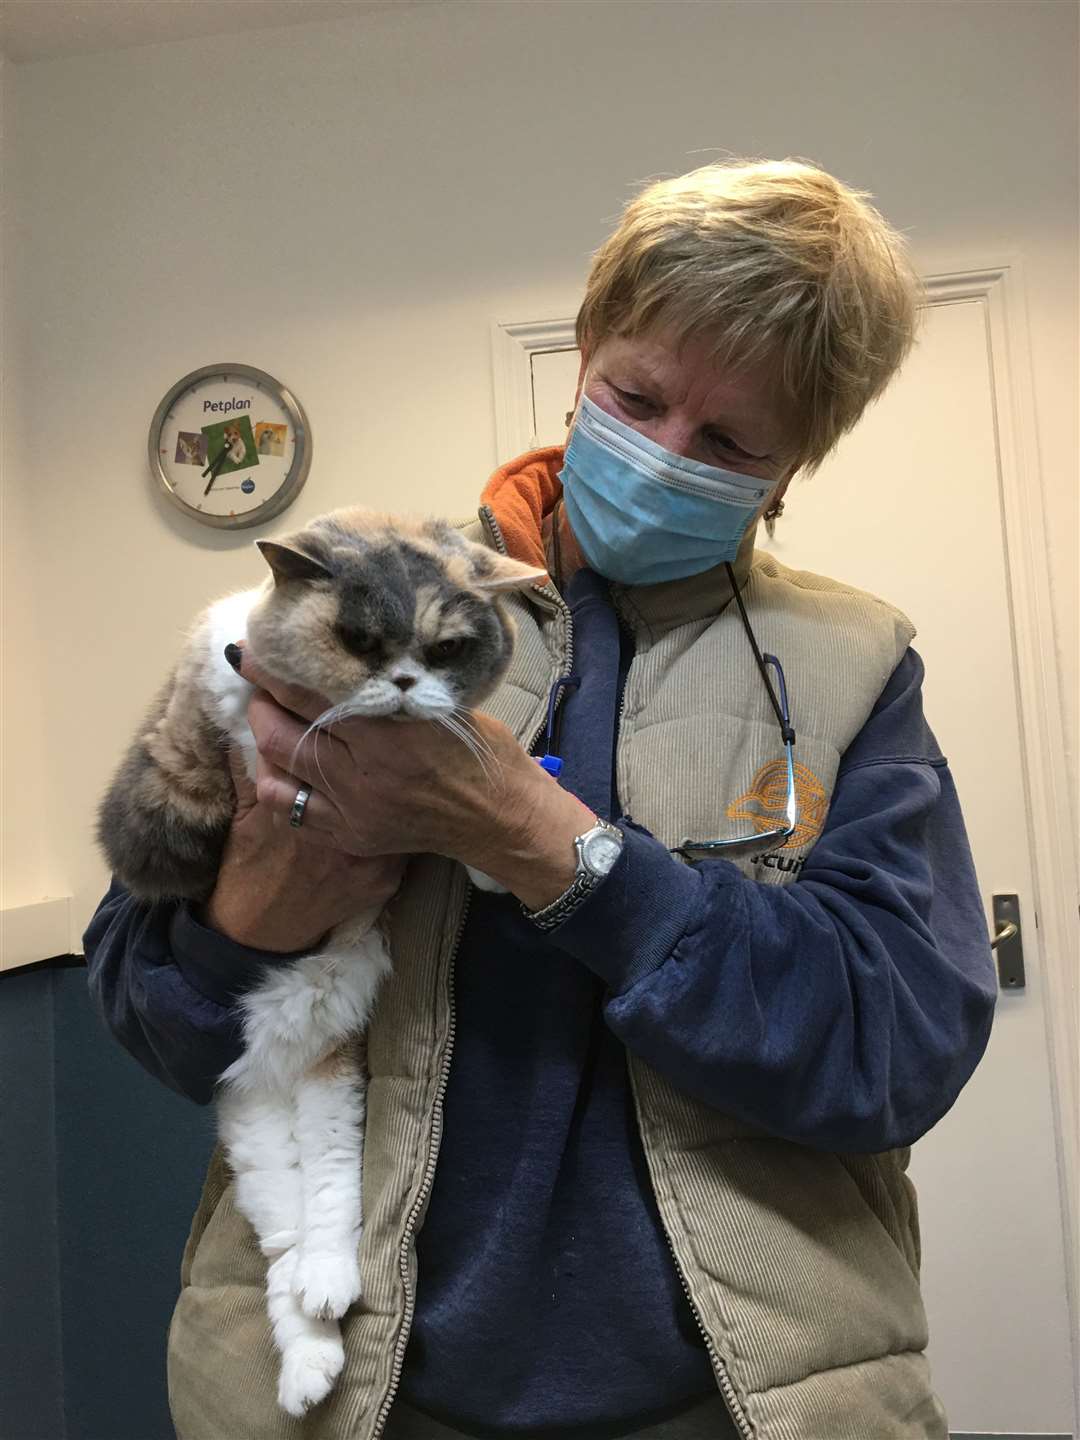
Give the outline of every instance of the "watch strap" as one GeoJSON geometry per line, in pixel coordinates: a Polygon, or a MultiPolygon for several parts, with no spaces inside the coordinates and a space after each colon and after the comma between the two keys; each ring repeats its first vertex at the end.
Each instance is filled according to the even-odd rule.
{"type": "MultiPolygon", "coordinates": [[[[580,836],[574,842],[578,852],[577,872],[571,885],[559,896],[547,906],[535,911],[522,906],[522,912],[531,923],[542,931],[549,931],[564,922],[607,877],[608,871],[601,875],[587,868],[582,858],[580,843],[586,837],[580,836]]],[[[623,835],[621,829],[599,818],[597,824],[584,834],[590,835],[599,828],[608,831],[622,843],[623,835]]]]}

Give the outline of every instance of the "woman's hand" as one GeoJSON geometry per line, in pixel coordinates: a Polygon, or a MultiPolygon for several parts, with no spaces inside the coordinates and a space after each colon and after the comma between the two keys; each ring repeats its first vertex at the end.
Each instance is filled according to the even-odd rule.
{"type": "Polygon", "coordinates": [[[358,858],[338,849],[301,843],[298,831],[257,798],[256,785],[249,779],[240,753],[231,749],[229,759],[238,801],[214,892],[203,909],[202,921],[236,942],[260,950],[285,953],[315,948],[332,928],[365,909],[384,906],[398,889],[406,863],[403,855],[358,858]]]}
{"type": "Polygon", "coordinates": [[[308,724],[330,708],[324,698],[282,683],[262,672],[244,651],[240,673],[257,687],[247,714],[259,751],[257,800],[286,824],[300,784],[311,788],[301,827],[292,831],[303,846],[361,857],[425,853],[447,855],[491,876],[533,909],[550,903],[571,884],[575,871],[574,837],[596,823],[591,811],[557,785],[522,749],[508,727],[478,712],[466,718],[483,758],[479,760],[454,733],[435,722],[352,718],[308,735],[308,724]]]}

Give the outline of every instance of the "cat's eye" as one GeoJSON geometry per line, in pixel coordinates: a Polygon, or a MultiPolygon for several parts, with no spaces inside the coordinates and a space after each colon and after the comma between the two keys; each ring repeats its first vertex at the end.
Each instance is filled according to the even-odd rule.
{"type": "Polygon", "coordinates": [[[358,656],[365,656],[376,650],[379,644],[379,637],[359,627],[347,627],[339,626],[337,632],[340,639],[345,648],[352,654],[358,656]]]}
{"type": "Polygon", "coordinates": [[[449,661],[458,657],[464,649],[467,643],[467,638],[460,636],[441,640],[428,647],[426,653],[429,660],[436,663],[449,661]]]}

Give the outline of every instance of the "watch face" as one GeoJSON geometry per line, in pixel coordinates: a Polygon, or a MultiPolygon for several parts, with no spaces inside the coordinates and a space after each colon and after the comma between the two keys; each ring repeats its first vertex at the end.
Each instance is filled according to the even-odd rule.
{"type": "Polygon", "coordinates": [[[296,399],[274,378],[251,367],[222,365],[191,373],[171,389],[158,408],[151,427],[149,443],[151,466],[173,503],[197,520],[222,528],[239,528],[265,521],[291,503],[305,482],[310,459],[310,438],[306,418],[296,399]]]}
{"type": "Polygon", "coordinates": [[[621,837],[618,833],[614,834],[607,830],[598,830],[589,834],[582,844],[582,861],[594,875],[606,876],[613,867],[621,852],[622,846],[621,837]]]}

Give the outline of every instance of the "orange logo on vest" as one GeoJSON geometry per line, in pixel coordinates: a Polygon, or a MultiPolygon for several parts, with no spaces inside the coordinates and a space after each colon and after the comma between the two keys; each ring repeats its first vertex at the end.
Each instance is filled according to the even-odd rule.
{"type": "MultiPolygon", "coordinates": [[[[777,760],[762,767],[755,775],[749,790],[728,806],[725,814],[729,820],[748,822],[760,834],[785,824],[787,793],[787,767],[785,761],[777,760]]],[[[817,837],[823,827],[828,803],[824,786],[808,767],[795,762],[794,771],[797,805],[797,818],[795,830],[781,848],[786,850],[808,844],[817,837]]]]}

